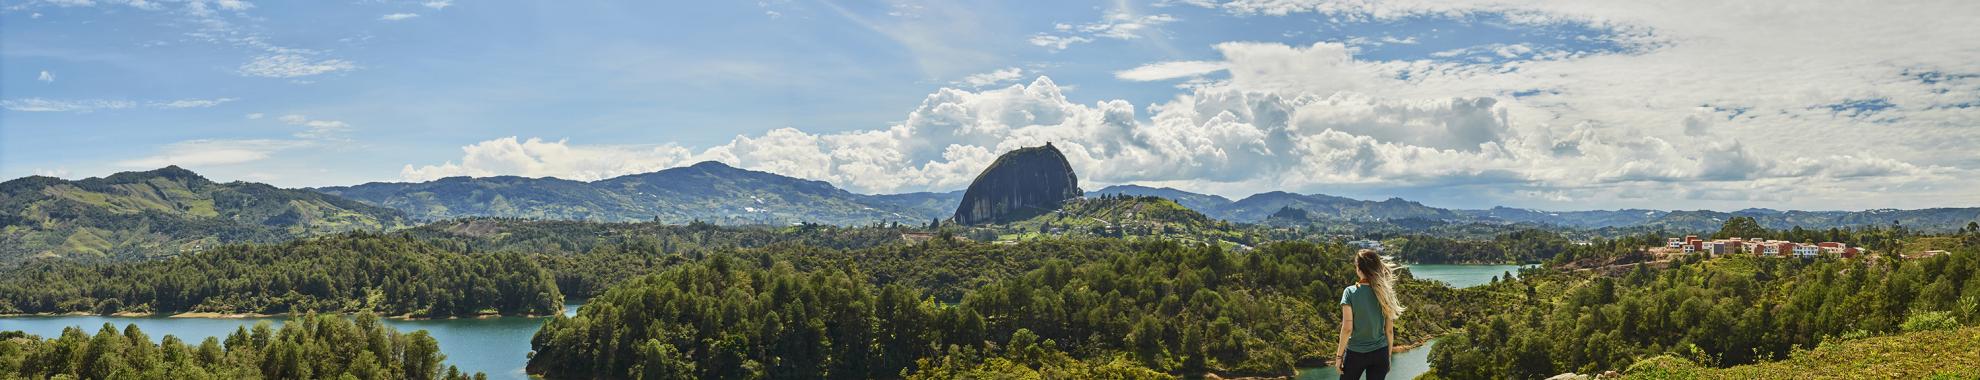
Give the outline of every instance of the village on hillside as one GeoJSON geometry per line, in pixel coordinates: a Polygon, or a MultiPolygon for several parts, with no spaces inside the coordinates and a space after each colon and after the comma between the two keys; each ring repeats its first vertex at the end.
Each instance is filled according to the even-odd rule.
{"type": "Polygon", "coordinates": [[[1767,239],[1746,240],[1736,237],[1722,239],[1704,240],[1695,235],[1688,235],[1682,238],[1668,238],[1664,248],[1666,252],[1673,250],[1686,254],[1702,253],[1707,255],[1750,254],[1758,256],[1779,257],[1813,258],[1826,254],[1839,256],[1845,258],[1853,258],[1863,253],[1862,249],[1837,242],[1824,242],[1809,244],[1767,239]]]}

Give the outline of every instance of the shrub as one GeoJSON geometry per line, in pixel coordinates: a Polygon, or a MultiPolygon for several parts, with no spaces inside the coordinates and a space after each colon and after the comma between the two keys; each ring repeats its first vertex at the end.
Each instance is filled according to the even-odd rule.
{"type": "Polygon", "coordinates": [[[1934,311],[1932,312],[1912,313],[1902,325],[1902,330],[1906,332],[1930,331],[1939,330],[1949,330],[1957,328],[1959,324],[1955,317],[1949,312],[1943,311],[1934,311]]]}

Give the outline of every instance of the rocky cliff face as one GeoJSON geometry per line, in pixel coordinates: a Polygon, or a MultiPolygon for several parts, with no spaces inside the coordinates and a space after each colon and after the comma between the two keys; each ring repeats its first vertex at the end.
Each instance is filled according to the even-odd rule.
{"type": "Polygon", "coordinates": [[[958,223],[968,225],[1004,223],[1026,219],[1058,209],[1066,200],[1078,197],[1084,192],[1078,188],[1076,176],[1063,154],[1049,143],[1045,146],[1018,149],[1002,155],[978,176],[967,189],[953,219],[958,223]]]}

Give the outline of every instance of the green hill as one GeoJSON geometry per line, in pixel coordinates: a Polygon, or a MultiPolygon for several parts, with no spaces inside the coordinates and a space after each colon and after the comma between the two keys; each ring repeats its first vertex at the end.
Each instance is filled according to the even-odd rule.
{"type": "MultiPolygon", "coordinates": [[[[1183,206],[1172,200],[1153,196],[1136,196],[1110,195],[1067,200],[1059,209],[1024,220],[1007,224],[983,227],[976,230],[993,232],[998,240],[1022,240],[1048,236],[1158,237],[1209,242],[1224,242],[1247,244],[1260,240],[1246,234],[1247,230],[1235,228],[1229,223],[1217,220],[1183,206]]],[[[980,232],[970,235],[978,239],[989,237],[980,232]]]]}
{"type": "Polygon", "coordinates": [[[1926,331],[1824,344],[1812,350],[1797,352],[1786,360],[1722,368],[1707,368],[1688,360],[1668,355],[1649,358],[1632,365],[1625,375],[1625,379],[1867,379],[1871,378],[1908,379],[1980,379],[1980,327],[1968,327],[1963,329],[1926,331]]]}
{"type": "Polygon", "coordinates": [[[0,183],[0,266],[35,257],[54,257],[84,259],[123,259],[172,255],[234,242],[276,242],[300,236],[358,230],[381,230],[406,226],[405,217],[396,211],[310,191],[282,189],[264,184],[244,182],[217,183],[175,166],[149,171],[120,173],[106,177],[70,181],[57,178],[33,176],[0,183]]]}

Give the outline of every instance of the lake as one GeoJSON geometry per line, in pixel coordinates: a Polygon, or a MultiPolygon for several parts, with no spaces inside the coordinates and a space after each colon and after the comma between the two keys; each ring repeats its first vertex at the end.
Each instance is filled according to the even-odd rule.
{"type": "Polygon", "coordinates": [[[1521,265],[1474,265],[1452,264],[1411,264],[1403,266],[1409,269],[1416,278],[1443,281],[1457,288],[1465,288],[1489,283],[1493,277],[1503,275],[1509,272],[1516,276],[1521,265]]]}
{"type": "MultiPolygon", "coordinates": [[[[1516,276],[1519,265],[1468,265],[1446,264],[1412,264],[1406,266],[1416,278],[1443,281],[1459,288],[1475,286],[1489,283],[1494,276],[1500,276],[1510,271],[1516,276]]],[[[1391,361],[1391,371],[1386,378],[1393,379],[1411,379],[1429,371],[1428,355],[1436,341],[1432,340],[1424,345],[1411,350],[1395,354],[1391,361]]],[[[1339,372],[1333,367],[1299,368],[1296,378],[1302,380],[1339,379],[1339,372]]]]}
{"type": "MultiPolygon", "coordinates": [[[[523,371],[530,348],[530,340],[546,318],[502,317],[482,319],[419,320],[381,319],[385,324],[404,332],[426,329],[438,342],[446,357],[445,364],[456,366],[466,372],[483,372],[493,379],[528,379],[523,371]]],[[[73,316],[24,316],[0,318],[0,331],[20,330],[46,338],[59,336],[65,327],[80,327],[91,336],[105,323],[113,323],[120,329],[127,324],[136,324],[156,341],[166,335],[174,335],[191,344],[196,344],[209,336],[223,339],[241,326],[251,327],[264,320],[280,325],[284,318],[192,318],[73,316]]],[[[568,304],[565,315],[574,315],[580,304],[568,304]]]]}

